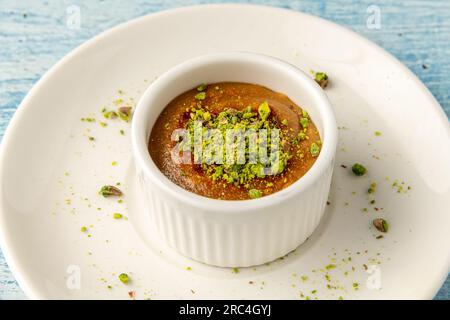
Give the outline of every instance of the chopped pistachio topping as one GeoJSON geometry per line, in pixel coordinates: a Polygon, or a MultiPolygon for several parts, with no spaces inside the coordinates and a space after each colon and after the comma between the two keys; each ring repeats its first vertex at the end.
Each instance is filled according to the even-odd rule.
{"type": "Polygon", "coordinates": [[[366,172],[366,168],[362,165],[358,163],[355,163],[352,167],[352,169],[353,173],[357,176],[361,176],[365,174],[366,172]]]}
{"type": "Polygon", "coordinates": [[[114,213],[113,216],[114,219],[122,219],[123,215],[119,213],[114,213]]]}
{"type": "Polygon", "coordinates": [[[287,119],[283,119],[281,123],[285,126],[288,126],[288,120],[287,119]]]}
{"type": "Polygon", "coordinates": [[[373,220],[373,224],[377,230],[384,233],[388,232],[389,226],[387,221],[381,218],[378,218],[373,220]]]}
{"type": "Polygon", "coordinates": [[[208,121],[212,120],[211,119],[211,115],[210,112],[204,112],[203,115],[203,120],[208,121]]]}
{"type": "Polygon", "coordinates": [[[96,121],[95,118],[81,118],[81,121],[86,122],[95,122],[96,121]]]}
{"type": "Polygon", "coordinates": [[[327,87],[328,83],[328,75],[322,72],[317,72],[315,75],[315,80],[323,89],[327,87]]]}
{"type": "Polygon", "coordinates": [[[128,275],[125,273],[121,273],[118,277],[121,282],[125,284],[127,284],[129,281],[130,280],[128,275]]]}
{"type": "Polygon", "coordinates": [[[303,118],[300,118],[300,123],[302,127],[302,128],[306,129],[308,127],[309,123],[309,119],[305,117],[301,117],[303,118]]]}
{"type": "Polygon", "coordinates": [[[374,132],[375,136],[381,136],[381,132],[380,131],[376,131],[374,132]]]}
{"type": "Polygon", "coordinates": [[[270,114],[271,110],[267,102],[268,101],[264,101],[264,102],[260,104],[258,108],[258,112],[262,121],[266,121],[268,117],[270,114]]]}
{"type": "MultiPolygon", "coordinates": [[[[252,111],[252,107],[249,106],[240,111],[232,108],[226,109],[215,116],[201,106],[190,110],[189,119],[184,127],[189,131],[191,137],[194,137],[196,123],[200,122],[205,125],[202,130],[214,129],[218,131],[225,140],[227,137],[227,130],[238,131],[253,130],[256,132],[261,129],[265,129],[269,132],[265,146],[268,150],[272,150],[271,129],[279,129],[279,140],[283,146],[283,141],[287,139],[285,133],[277,127],[277,122],[272,120],[267,120],[270,113],[270,108],[267,102],[262,102],[258,109],[258,113],[252,111]]],[[[223,153],[214,155],[203,151],[201,158],[194,152],[194,160],[198,159],[204,173],[210,178],[215,181],[221,180],[231,184],[240,185],[245,185],[253,179],[266,177],[267,169],[273,169],[272,174],[281,174],[284,170],[291,155],[282,148],[270,153],[267,163],[255,162],[249,161],[250,145],[248,139],[238,140],[235,142],[235,146],[242,146],[245,151],[244,159],[243,163],[236,163],[231,164],[225,163],[220,164],[214,161],[214,156],[222,159],[226,158],[225,154],[226,148],[224,148],[223,153]]],[[[206,145],[211,142],[206,139],[202,141],[203,146],[202,150],[207,150],[206,145]]],[[[192,152],[195,145],[191,144],[192,152]]]]}
{"type": "Polygon", "coordinates": [[[118,115],[121,120],[128,122],[130,120],[131,114],[131,107],[120,107],[118,110],[118,115]]]}
{"type": "Polygon", "coordinates": [[[111,111],[105,110],[103,112],[103,116],[107,119],[114,119],[118,117],[118,115],[115,111],[111,111]]]}
{"type": "Polygon", "coordinates": [[[254,199],[262,197],[262,191],[255,189],[250,189],[249,192],[249,197],[252,199],[254,199]]]}
{"type": "Polygon", "coordinates": [[[368,190],[368,193],[371,194],[375,193],[377,185],[374,181],[373,184],[372,182],[368,190]]]}
{"type": "Polygon", "coordinates": [[[119,99],[115,99],[113,102],[113,104],[118,105],[124,102],[122,98],[117,98],[119,99]]]}
{"type": "Polygon", "coordinates": [[[195,95],[195,99],[200,100],[204,100],[206,97],[206,92],[201,92],[195,95]]]}
{"type": "Polygon", "coordinates": [[[84,227],[81,227],[80,231],[81,229],[81,232],[85,233],[83,232],[87,232],[87,227],[83,226],[84,227]]]}
{"type": "Polygon", "coordinates": [[[310,149],[310,151],[311,155],[315,157],[319,155],[320,151],[320,148],[318,144],[316,143],[312,143],[310,149]]]}
{"type": "Polygon", "coordinates": [[[201,92],[205,90],[207,87],[208,86],[204,83],[203,83],[197,87],[197,91],[201,92]]]}
{"type": "Polygon", "coordinates": [[[123,194],[121,190],[114,186],[106,185],[100,189],[99,194],[103,196],[103,197],[118,196],[122,196],[123,194]]]}
{"type": "Polygon", "coordinates": [[[309,139],[308,138],[308,136],[302,131],[300,131],[298,135],[298,136],[301,141],[309,139]]]}

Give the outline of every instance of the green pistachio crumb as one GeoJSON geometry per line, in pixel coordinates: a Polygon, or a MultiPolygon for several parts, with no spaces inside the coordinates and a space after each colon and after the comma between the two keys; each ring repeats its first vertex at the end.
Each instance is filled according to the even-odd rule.
{"type": "Polygon", "coordinates": [[[357,176],[361,176],[365,174],[367,170],[366,169],[364,166],[358,163],[355,163],[352,167],[352,169],[353,173],[357,176]]]}
{"type": "Polygon", "coordinates": [[[106,127],[107,125],[107,123],[103,122],[100,121],[99,124],[101,127],[106,127]]]}
{"type": "Polygon", "coordinates": [[[328,75],[322,72],[317,72],[315,75],[315,79],[314,79],[321,87],[321,88],[325,89],[327,87],[328,83],[328,75]]]}
{"type": "Polygon", "coordinates": [[[299,139],[302,141],[307,140],[308,138],[306,134],[302,131],[300,131],[298,135],[299,139]]]}
{"type": "Polygon", "coordinates": [[[122,196],[123,194],[121,190],[114,186],[106,185],[100,189],[99,194],[105,197],[116,196],[122,196]]]}
{"type": "Polygon", "coordinates": [[[380,131],[376,131],[374,132],[375,136],[381,136],[381,132],[380,131]]]}
{"type": "Polygon", "coordinates": [[[387,221],[381,218],[378,218],[373,220],[373,224],[377,230],[384,233],[388,232],[389,226],[387,221]]]}
{"type": "Polygon", "coordinates": [[[261,191],[257,189],[250,189],[249,192],[249,197],[252,199],[254,199],[262,197],[262,191],[261,191]]]}
{"type": "Polygon", "coordinates": [[[81,232],[85,233],[83,232],[87,232],[87,227],[83,226],[84,227],[81,227],[80,231],[81,229],[81,232]]]}
{"type": "Polygon", "coordinates": [[[118,114],[114,111],[109,111],[105,110],[103,113],[103,116],[107,119],[114,119],[118,117],[118,114]]]}
{"type": "Polygon", "coordinates": [[[317,143],[312,143],[310,149],[310,151],[311,155],[315,157],[319,155],[320,151],[320,148],[317,143]]]}
{"type": "Polygon", "coordinates": [[[195,95],[195,99],[200,100],[204,100],[206,97],[206,92],[201,92],[195,95]]]}
{"type": "Polygon", "coordinates": [[[300,122],[301,126],[305,129],[308,127],[309,123],[309,119],[305,117],[301,117],[303,118],[300,118],[300,122]]]}
{"type": "Polygon", "coordinates": [[[132,109],[133,108],[124,106],[125,107],[120,107],[118,110],[118,115],[120,119],[127,122],[129,121],[131,116],[131,111],[132,109]]]}
{"type": "Polygon", "coordinates": [[[128,275],[125,273],[121,273],[118,277],[121,282],[125,284],[127,284],[129,281],[130,280],[128,275]]]}
{"type": "Polygon", "coordinates": [[[239,273],[239,269],[235,267],[233,269],[232,267],[232,272],[236,274],[237,274],[239,273]]]}
{"type": "Polygon", "coordinates": [[[205,90],[207,87],[208,86],[204,83],[203,83],[197,87],[197,91],[201,92],[205,90]]]}
{"type": "Polygon", "coordinates": [[[125,135],[125,133],[123,129],[119,130],[119,131],[121,135],[125,135]]]}
{"type": "Polygon", "coordinates": [[[204,112],[203,114],[203,118],[206,122],[207,121],[211,120],[211,116],[210,112],[204,112]]]}
{"type": "Polygon", "coordinates": [[[94,141],[96,139],[94,137],[90,136],[88,138],[90,141],[94,141]]]}
{"type": "Polygon", "coordinates": [[[123,103],[123,99],[121,98],[119,98],[115,100],[114,99],[113,104],[118,105],[123,103]]]}
{"type": "Polygon", "coordinates": [[[375,193],[377,185],[374,181],[373,184],[372,182],[368,190],[368,193],[371,194],[375,193]]]}
{"type": "Polygon", "coordinates": [[[119,213],[114,213],[113,216],[114,219],[122,219],[123,215],[119,213]]]}
{"type": "Polygon", "coordinates": [[[96,121],[95,118],[81,118],[81,121],[86,122],[95,122],[96,121]]]}
{"type": "Polygon", "coordinates": [[[284,126],[288,126],[288,120],[287,119],[283,119],[281,122],[284,126]]]}
{"type": "Polygon", "coordinates": [[[264,101],[264,102],[260,104],[258,108],[258,112],[260,116],[261,120],[266,121],[268,117],[270,114],[271,110],[267,101],[264,101]]]}

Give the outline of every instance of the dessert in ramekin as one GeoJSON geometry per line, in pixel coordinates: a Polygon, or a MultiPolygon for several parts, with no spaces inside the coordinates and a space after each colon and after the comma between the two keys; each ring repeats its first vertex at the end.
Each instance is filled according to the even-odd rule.
{"type": "Polygon", "coordinates": [[[132,124],[133,153],[144,196],[148,201],[148,210],[160,234],[168,244],[190,258],[216,266],[239,267],[261,264],[287,254],[307,239],[317,226],[325,210],[337,144],[337,125],[328,99],[316,82],[294,66],[280,60],[259,54],[234,52],[211,54],[189,60],[171,69],[150,85],[136,107],[132,124]],[[212,133],[223,134],[223,141],[227,141],[229,129],[232,133],[245,129],[241,162],[229,163],[224,160],[239,161],[238,151],[227,159],[226,154],[223,162],[212,162],[211,155],[225,154],[228,149],[226,143],[223,147],[199,152],[212,133]],[[271,149],[263,162],[252,158],[250,150],[260,150],[262,145],[271,149]],[[175,152],[168,150],[179,145],[179,141],[191,141],[175,152]],[[259,149],[252,149],[250,141],[256,141],[259,149]],[[264,137],[261,130],[272,130],[264,137]],[[173,157],[185,152],[187,157],[173,157]]]}

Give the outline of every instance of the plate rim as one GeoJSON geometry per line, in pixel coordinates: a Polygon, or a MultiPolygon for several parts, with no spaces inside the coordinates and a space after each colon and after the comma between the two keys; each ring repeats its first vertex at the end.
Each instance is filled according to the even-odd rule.
{"type": "MultiPolygon", "coordinates": [[[[2,210],[3,206],[2,200],[4,175],[2,170],[7,157],[5,151],[13,141],[12,137],[18,124],[23,116],[32,105],[30,102],[46,81],[73,59],[103,39],[122,30],[139,24],[149,19],[155,19],[165,16],[193,11],[210,10],[219,10],[223,8],[238,10],[256,9],[277,11],[284,14],[303,16],[329,26],[354,37],[385,58],[392,62],[402,70],[427,97],[433,107],[434,112],[446,130],[448,136],[450,139],[450,124],[443,108],[422,81],[407,67],[393,55],[375,43],[354,31],[346,27],[312,14],[296,10],[265,5],[253,4],[227,3],[229,4],[204,4],[172,8],[146,14],[121,23],[105,30],[87,40],[70,51],[47,70],[28,92],[16,109],[5,130],[0,145],[0,247],[6,262],[17,283],[29,299],[48,299],[42,289],[37,287],[26,273],[13,252],[9,249],[12,238],[7,236],[8,232],[4,222],[7,214],[2,210]]],[[[447,267],[443,266],[442,271],[433,278],[422,292],[417,294],[416,299],[433,299],[450,272],[450,251],[447,257],[447,267]]]]}

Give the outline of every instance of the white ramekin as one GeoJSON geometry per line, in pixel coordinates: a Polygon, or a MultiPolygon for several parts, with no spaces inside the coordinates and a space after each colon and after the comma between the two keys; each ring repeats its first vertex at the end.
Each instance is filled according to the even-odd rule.
{"type": "Polygon", "coordinates": [[[133,115],[132,128],[132,144],[133,154],[142,190],[142,195],[147,199],[148,212],[164,240],[183,255],[208,264],[225,267],[242,267],[262,264],[273,260],[290,252],[306,240],[317,226],[324,212],[329,191],[337,142],[337,128],[333,111],[327,98],[322,89],[307,75],[292,65],[268,56],[250,53],[233,52],[210,54],[189,60],[174,67],[165,73],[150,85],[141,98],[133,115]],[[190,192],[176,185],[160,172],[151,158],[147,148],[150,132],[157,118],[169,102],[180,94],[202,83],[211,83],[224,81],[242,82],[258,84],[285,94],[298,105],[307,110],[320,133],[323,143],[321,152],[311,169],[300,179],[282,191],[255,200],[231,201],[210,199],[190,192]]]}

